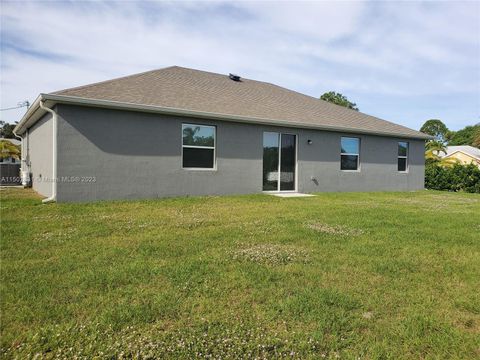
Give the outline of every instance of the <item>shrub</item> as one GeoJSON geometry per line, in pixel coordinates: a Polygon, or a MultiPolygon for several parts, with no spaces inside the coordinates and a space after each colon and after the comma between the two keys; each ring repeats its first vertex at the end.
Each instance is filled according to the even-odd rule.
{"type": "Polygon", "coordinates": [[[451,167],[443,167],[434,162],[429,162],[426,164],[425,177],[425,187],[428,189],[454,191],[463,191],[471,193],[480,193],[480,169],[472,164],[466,165],[456,164],[451,167]]]}

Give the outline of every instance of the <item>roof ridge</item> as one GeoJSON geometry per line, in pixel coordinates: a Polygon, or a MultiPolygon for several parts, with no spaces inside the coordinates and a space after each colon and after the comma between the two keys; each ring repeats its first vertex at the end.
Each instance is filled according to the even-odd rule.
{"type": "Polygon", "coordinates": [[[162,70],[173,68],[180,68],[179,66],[173,65],[175,66],[170,66],[142,72],[128,75],[115,78],[88,84],[79,86],[55,91],[49,94],[53,94],[62,95],[60,94],[67,91],[83,89],[103,84],[110,83],[116,81],[135,77],[162,70]]]}
{"type": "MultiPolygon", "coordinates": [[[[216,75],[224,76],[228,76],[225,74],[219,73],[211,71],[198,69],[191,68],[180,66],[171,66],[174,67],[181,69],[193,71],[205,73],[216,75]]],[[[241,78],[244,79],[250,80],[252,79],[245,78],[241,78]]],[[[254,81],[253,79],[252,81],[254,81]]]]}
{"type": "MultiPolygon", "coordinates": [[[[163,70],[171,69],[176,68],[186,70],[215,75],[222,76],[227,76],[226,74],[218,73],[211,71],[197,69],[191,68],[175,65],[169,66],[163,68],[159,68],[142,72],[119,77],[107,80],[101,81],[79,86],[58,90],[48,93],[53,94],[60,95],[64,92],[74,90],[78,90],[87,88],[116,81],[135,77],[163,70]]],[[[275,86],[275,84],[270,83],[252,79],[242,77],[242,79],[254,82],[268,84],[275,86]]],[[[290,90],[285,88],[283,89],[290,90]]]]}
{"type": "MultiPolygon", "coordinates": [[[[213,72],[214,71],[203,70],[191,68],[180,66],[171,66],[181,69],[204,73],[221,76],[223,77],[224,76],[228,77],[228,74],[213,72]]],[[[248,80],[248,81],[257,83],[266,84],[278,87],[286,90],[293,91],[291,90],[266,81],[262,81],[245,77],[241,76],[240,77],[241,80],[248,80]]],[[[301,94],[307,96],[309,95],[301,94]]]]}
{"type": "MultiPolygon", "coordinates": [[[[182,66],[174,65],[166,67],[150,70],[142,72],[119,77],[107,80],[92,83],[75,87],[58,90],[50,93],[51,94],[56,94],[60,95],[61,93],[66,91],[83,89],[120,80],[131,78],[158,71],[163,70],[176,68],[186,70],[193,71],[201,73],[205,73],[220,76],[228,76],[225,74],[211,71],[192,68],[182,66]]],[[[304,97],[324,101],[318,98],[289,89],[267,81],[263,81],[247,78],[242,76],[241,79],[263,84],[265,84],[298,94],[304,97]]],[[[329,103],[329,104],[336,105],[336,104],[329,103]]]]}

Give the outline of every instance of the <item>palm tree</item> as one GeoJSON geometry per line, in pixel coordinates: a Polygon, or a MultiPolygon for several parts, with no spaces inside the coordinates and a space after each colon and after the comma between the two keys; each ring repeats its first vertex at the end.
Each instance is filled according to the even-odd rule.
{"type": "Polygon", "coordinates": [[[441,156],[441,153],[447,155],[446,147],[444,143],[437,140],[430,140],[426,145],[425,158],[427,162],[436,163],[441,166],[446,167],[450,167],[459,162],[458,159],[452,158],[446,158],[441,156]]]}
{"type": "Polygon", "coordinates": [[[20,152],[20,147],[14,144],[7,140],[0,140],[0,158],[4,159],[9,158],[20,159],[21,151],[20,152]]]}
{"type": "Polygon", "coordinates": [[[431,140],[426,143],[425,159],[430,160],[440,160],[440,154],[442,153],[446,154],[446,147],[444,143],[437,140],[431,140]]]}

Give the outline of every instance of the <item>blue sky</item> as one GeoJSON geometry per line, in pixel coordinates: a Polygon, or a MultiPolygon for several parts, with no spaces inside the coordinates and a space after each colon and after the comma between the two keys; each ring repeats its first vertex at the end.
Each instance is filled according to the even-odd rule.
{"type": "MultiPolygon", "coordinates": [[[[178,65],[227,74],[233,72],[245,77],[274,83],[316,97],[327,91],[339,91],[355,102],[363,112],[417,129],[429,118],[440,118],[453,130],[480,122],[480,2],[380,2],[207,2],[73,1],[69,2],[51,1],[1,1],[1,108],[11,107],[26,99],[33,101],[40,92],[48,92],[167,66],[178,65]]],[[[25,109],[1,112],[1,119],[10,122],[19,120],[25,109]]]]}

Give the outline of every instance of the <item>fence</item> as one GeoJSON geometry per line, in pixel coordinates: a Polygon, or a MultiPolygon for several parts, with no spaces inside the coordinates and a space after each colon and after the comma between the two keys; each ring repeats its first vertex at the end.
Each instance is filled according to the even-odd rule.
{"type": "Polygon", "coordinates": [[[20,185],[21,183],[20,172],[20,164],[0,164],[0,171],[1,185],[20,185]]]}

